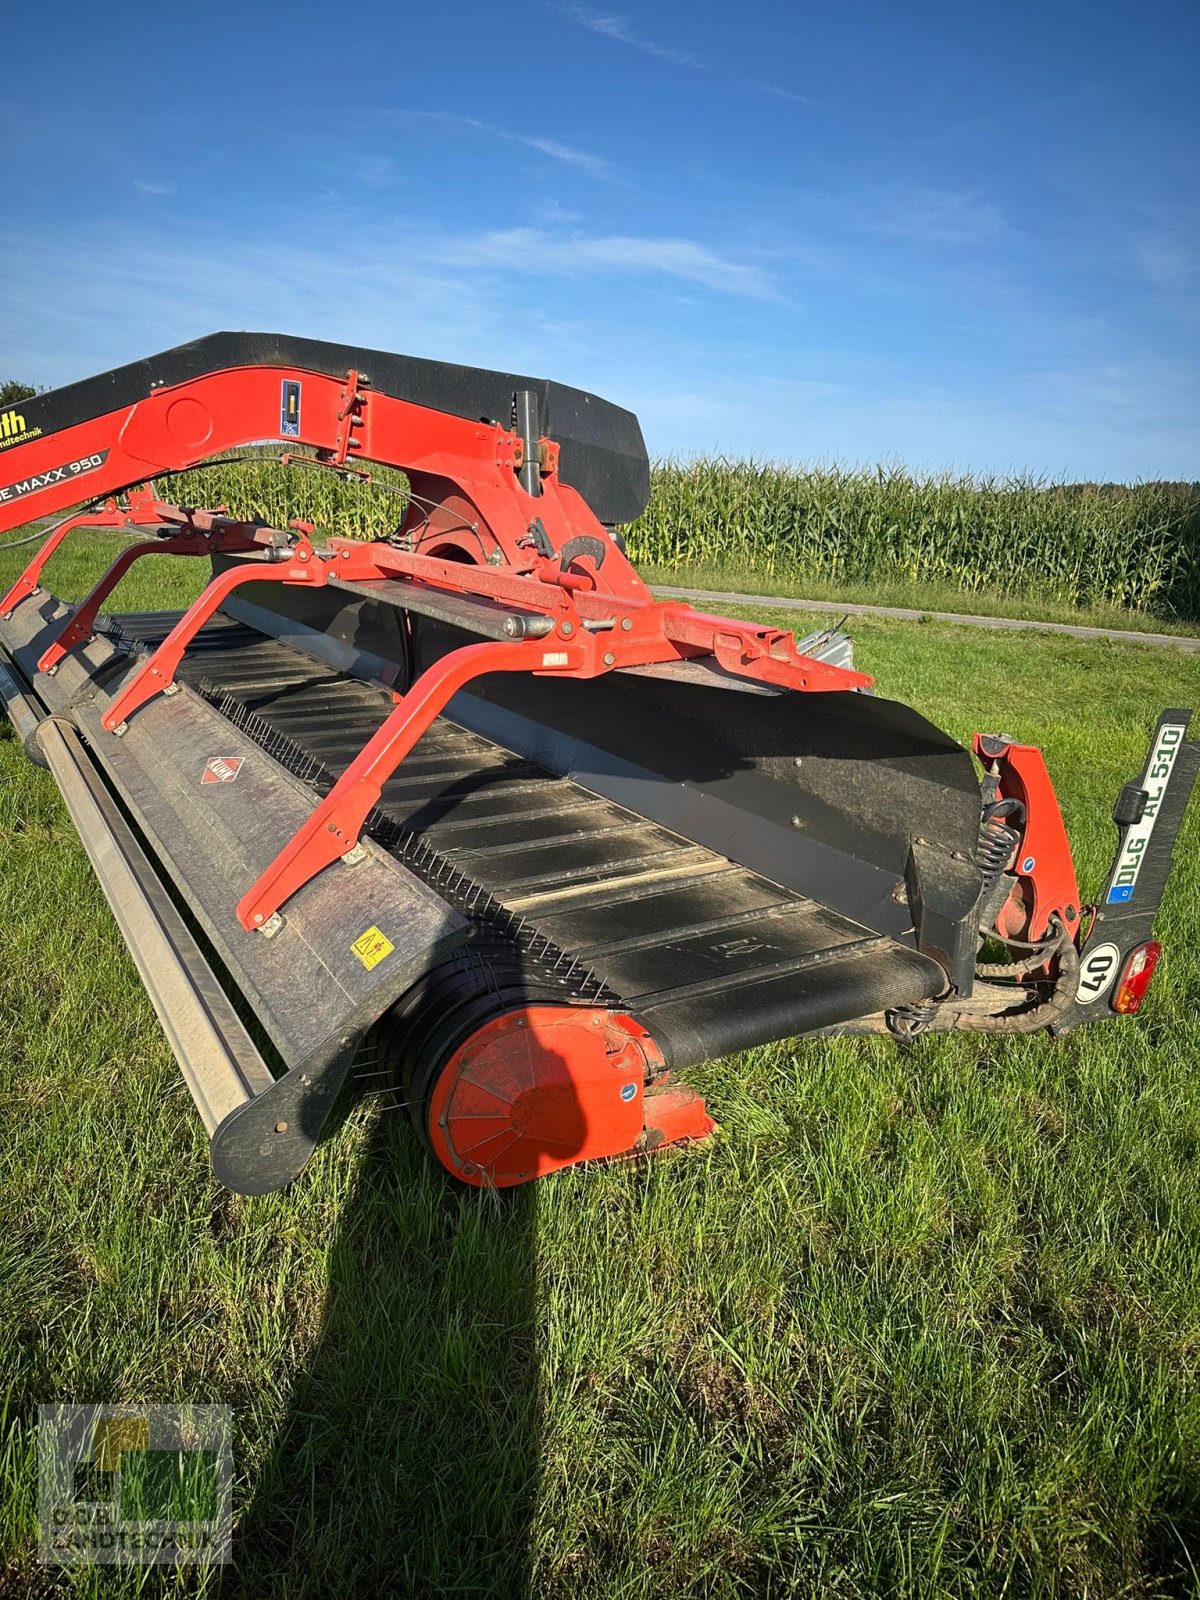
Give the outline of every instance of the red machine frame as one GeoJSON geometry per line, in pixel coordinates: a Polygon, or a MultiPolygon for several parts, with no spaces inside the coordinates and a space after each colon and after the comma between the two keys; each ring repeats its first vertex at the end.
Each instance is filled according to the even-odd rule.
{"type": "Polygon", "coordinates": [[[0,531],[31,514],[64,509],[85,482],[109,497],[101,510],[71,516],[55,528],[0,604],[4,616],[37,588],[47,560],[76,527],[132,528],[155,523],[161,533],[122,552],[42,655],[40,669],[54,672],[65,654],[89,638],[101,604],[137,559],[152,553],[206,555],[222,550],[251,558],[218,574],[105,710],[103,727],[120,737],[138,710],[159,694],[176,692],[175,677],[187,645],[228,596],[245,583],[268,581],[300,586],[392,580],[419,589],[515,607],[520,638],[478,642],[451,651],[419,676],[329,793],[238,905],[244,928],[273,931],[281,906],[320,870],[353,852],[382,786],[456,692],[479,675],[504,671],[587,679],[622,668],[710,658],[726,672],[781,689],[829,693],[870,688],[872,677],[800,654],[790,632],[700,613],[684,603],[655,601],[613,537],[578,492],[557,479],[559,445],[542,436],[531,474],[522,437],[493,423],[477,423],[371,391],[366,376],[351,370],[343,380],[282,366],[233,368],[159,390],[134,406],[23,444],[20,462],[35,469],[22,481],[20,507],[0,503],[0,531]],[[114,497],[129,487],[277,433],[280,383],[304,383],[304,438],[316,455],[284,457],[370,478],[354,461],[380,462],[407,473],[411,494],[393,540],[367,543],[332,537],[319,549],[300,523],[287,532],[166,503],[139,486],[122,507],[114,497]],[[74,461],[92,463],[81,476],[50,465],[74,452],[74,461]]]}

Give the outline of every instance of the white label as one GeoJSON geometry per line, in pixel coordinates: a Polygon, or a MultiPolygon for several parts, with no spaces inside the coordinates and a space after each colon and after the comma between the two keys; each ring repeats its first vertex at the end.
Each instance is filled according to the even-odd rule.
{"type": "Polygon", "coordinates": [[[1115,944],[1105,943],[1094,948],[1086,947],[1082,955],[1076,997],[1077,1004],[1085,1005],[1100,999],[1110,988],[1115,977],[1120,959],[1120,952],[1115,944]]]}
{"type": "Polygon", "coordinates": [[[1125,903],[1131,900],[1162,801],[1186,731],[1184,725],[1164,724],[1160,729],[1143,784],[1149,796],[1141,821],[1129,827],[1124,838],[1119,859],[1106,894],[1106,903],[1125,903]]]}

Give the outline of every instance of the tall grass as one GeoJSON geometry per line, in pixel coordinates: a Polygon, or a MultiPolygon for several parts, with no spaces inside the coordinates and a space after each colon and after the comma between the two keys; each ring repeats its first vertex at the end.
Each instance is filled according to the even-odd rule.
{"type": "MultiPolygon", "coordinates": [[[[653,468],[648,509],[627,531],[632,559],[649,567],[740,570],[794,583],[948,585],[966,592],[997,591],[1084,607],[1112,605],[1162,616],[1200,617],[1200,484],[1156,482],[1131,486],[1049,483],[1035,479],[913,473],[897,465],[855,468],[703,458],[687,462],[661,461],[653,468]]],[[[239,514],[257,514],[280,526],[295,516],[315,522],[322,531],[353,537],[379,537],[394,529],[404,509],[404,476],[377,468],[370,486],[317,470],[283,469],[266,455],[247,464],[214,467],[160,484],[166,493],[224,500],[239,514]]]]}

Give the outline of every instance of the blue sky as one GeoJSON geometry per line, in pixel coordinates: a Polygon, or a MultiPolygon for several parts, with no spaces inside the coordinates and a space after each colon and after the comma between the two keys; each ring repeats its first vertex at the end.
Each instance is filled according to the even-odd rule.
{"type": "Polygon", "coordinates": [[[354,4],[229,5],[58,4],[6,8],[0,78],[7,155],[0,178],[0,373],[54,386],[219,328],[266,328],[547,375],[592,389],[639,411],[652,454],[726,453],[1119,478],[1200,475],[1200,5],[1171,3],[843,4],[692,3],[354,4]]]}

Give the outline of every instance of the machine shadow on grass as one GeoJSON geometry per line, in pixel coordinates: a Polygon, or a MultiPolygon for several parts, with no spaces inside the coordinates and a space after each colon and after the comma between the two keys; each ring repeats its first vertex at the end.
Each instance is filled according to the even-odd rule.
{"type": "Polygon", "coordinates": [[[235,1532],[233,1559],[219,1589],[226,1596],[354,1594],[524,1596],[530,1589],[530,1536],[538,1479],[538,1359],[535,1310],[536,1184],[491,1193],[456,1185],[422,1149],[402,1110],[379,1116],[330,1256],[322,1325],[311,1360],[293,1384],[287,1417],[267,1453],[256,1488],[235,1532]]]}

